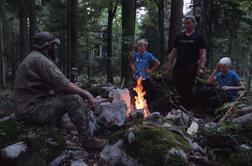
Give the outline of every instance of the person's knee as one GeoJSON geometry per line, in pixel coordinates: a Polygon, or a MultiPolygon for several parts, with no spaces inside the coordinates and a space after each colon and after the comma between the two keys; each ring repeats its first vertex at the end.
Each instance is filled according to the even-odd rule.
{"type": "Polygon", "coordinates": [[[68,104],[69,103],[78,103],[82,105],[84,102],[84,101],[79,95],[75,94],[71,94],[67,95],[68,104]]]}

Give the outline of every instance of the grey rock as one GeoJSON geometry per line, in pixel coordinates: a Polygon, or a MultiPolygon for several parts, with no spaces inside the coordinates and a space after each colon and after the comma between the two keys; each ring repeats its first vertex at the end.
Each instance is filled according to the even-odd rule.
{"type": "Polygon", "coordinates": [[[97,118],[97,123],[102,125],[108,128],[111,127],[116,126],[120,126],[124,125],[126,118],[126,112],[127,110],[125,102],[123,100],[119,100],[119,101],[104,105],[100,105],[101,112],[99,116],[97,118]]]}
{"type": "Polygon", "coordinates": [[[102,166],[106,165],[113,166],[119,165],[136,166],[141,166],[141,164],[139,164],[137,160],[133,159],[132,157],[128,155],[121,149],[124,141],[120,140],[118,142],[112,145],[106,145],[102,151],[100,155],[100,160],[99,158],[98,166],[102,166]]]}
{"type": "Polygon", "coordinates": [[[160,124],[161,122],[161,114],[158,112],[154,112],[150,114],[147,118],[147,120],[149,120],[155,123],[160,124]]]}
{"type": "Polygon", "coordinates": [[[0,119],[0,122],[3,122],[9,120],[17,118],[16,117],[14,113],[13,113],[8,116],[6,116],[0,119]]]}
{"type": "Polygon", "coordinates": [[[1,150],[1,156],[8,158],[14,159],[18,157],[21,153],[24,153],[27,149],[27,145],[23,142],[17,142],[17,143],[10,145],[1,150]]]}

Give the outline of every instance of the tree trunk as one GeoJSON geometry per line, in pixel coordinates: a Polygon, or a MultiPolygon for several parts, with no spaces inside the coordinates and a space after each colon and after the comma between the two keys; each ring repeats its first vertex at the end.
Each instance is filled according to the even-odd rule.
{"type": "Polygon", "coordinates": [[[31,0],[29,2],[29,21],[30,25],[29,29],[30,35],[30,47],[31,47],[35,34],[37,30],[37,20],[36,22],[37,17],[35,16],[37,16],[35,6],[35,1],[31,0]]]}
{"type": "Polygon", "coordinates": [[[2,15],[0,15],[0,88],[2,89],[6,89],[5,74],[5,70],[4,55],[3,39],[3,24],[2,15]]]}
{"type": "Polygon", "coordinates": [[[20,57],[20,61],[24,59],[27,55],[29,51],[29,40],[28,23],[28,0],[19,0],[19,6],[20,26],[20,57]]]}
{"type": "Polygon", "coordinates": [[[129,63],[134,50],[134,43],[135,25],[136,5],[136,1],[134,0],[123,0],[122,3],[122,50],[121,69],[121,81],[123,81],[123,79],[126,86],[129,84],[130,78],[130,73],[131,75],[129,63]]]}
{"type": "Polygon", "coordinates": [[[67,34],[68,38],[68,47],[67,45],[68,51],[68,58],[67,73],[67,77],[70,78],[70,75],[72,67],[76,67],[77,46],[77,28],[76,24],[77,18],[77,0],[68,0],[67,3],[68,3],[67,10],[68,11],[67,18],[67,24],[68,30],[67,34]]]}
{"type": "Polygon", "coordinates": [[[11,85],[13,89],[14,86],[14,82],[16,73],[17,65],[17,39],[16,34],[14,28],[12,28],[12,47],[13,47],[12,51],[11,70],[12,76],[11,80],[12,78],[12,82],[11,85]]]}
{"type": "Polygon", "coordinates": [[[158,0],[160,1],[156,1],[156,2],[158,6],[158,10],[159,24],[159,35],[160,37],[159,42],[160,60],[161,64],[163,63],[165,55],[165,45],[164,30],[164,0],[158,0]]]}
{"type": "Polygon", "coordinates": [[[170,52],[173,46],[173,43],[175,39],[177,33],[181,31],[182,24],[183,12],[183,0],[171,0],[171,7],[170,24],[169,36],[168,47],[168,51],[170,52]]]}
{"type": "Polygon", "coordinates": [[[114,7],[113,9],[113,4],[111,3],[109,4],[108,13],[108,17],[107,34],[107,59],[106,57],[107,63],[107,82],[109,83],[113,83],[113,78],[112,61],[112,30],[113,20],[116,12],[117,6],[117,2],[114,7]]]}

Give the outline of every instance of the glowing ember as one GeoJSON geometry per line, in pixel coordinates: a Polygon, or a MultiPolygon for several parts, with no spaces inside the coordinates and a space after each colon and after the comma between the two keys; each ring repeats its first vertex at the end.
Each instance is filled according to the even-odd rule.
{"type": "Polygon", "coordinates": [[[138,111],[139,110],[143,109],[144,111],[144,117],[146,117],[151,113],[148,110],[148,106],[146,100],[145,101],[144,97],[146,93],[147,92],[143,91],[142,81],[142,77],[140,77],[137,81],[137,85],[133,88],[134,90],[137,94],[137,96],[135,96],[135,107],[138,111]]]}

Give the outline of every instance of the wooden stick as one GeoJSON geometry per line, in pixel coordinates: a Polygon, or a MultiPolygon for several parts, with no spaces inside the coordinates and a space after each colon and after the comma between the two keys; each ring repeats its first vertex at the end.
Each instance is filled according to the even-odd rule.
{"type": "Polygon", "coordinates": [[[234,102],[234,103],[228,110],[225,114],[220,120],[218,123],[220,123],[224,121],[225,119],[226,121],[226,118],[230,116],[233,112],[234,107],[238,104],[239,100],[245,95],[246,91],[245,91],[243,92],[239,95],[239,96],[234,102]]]}

